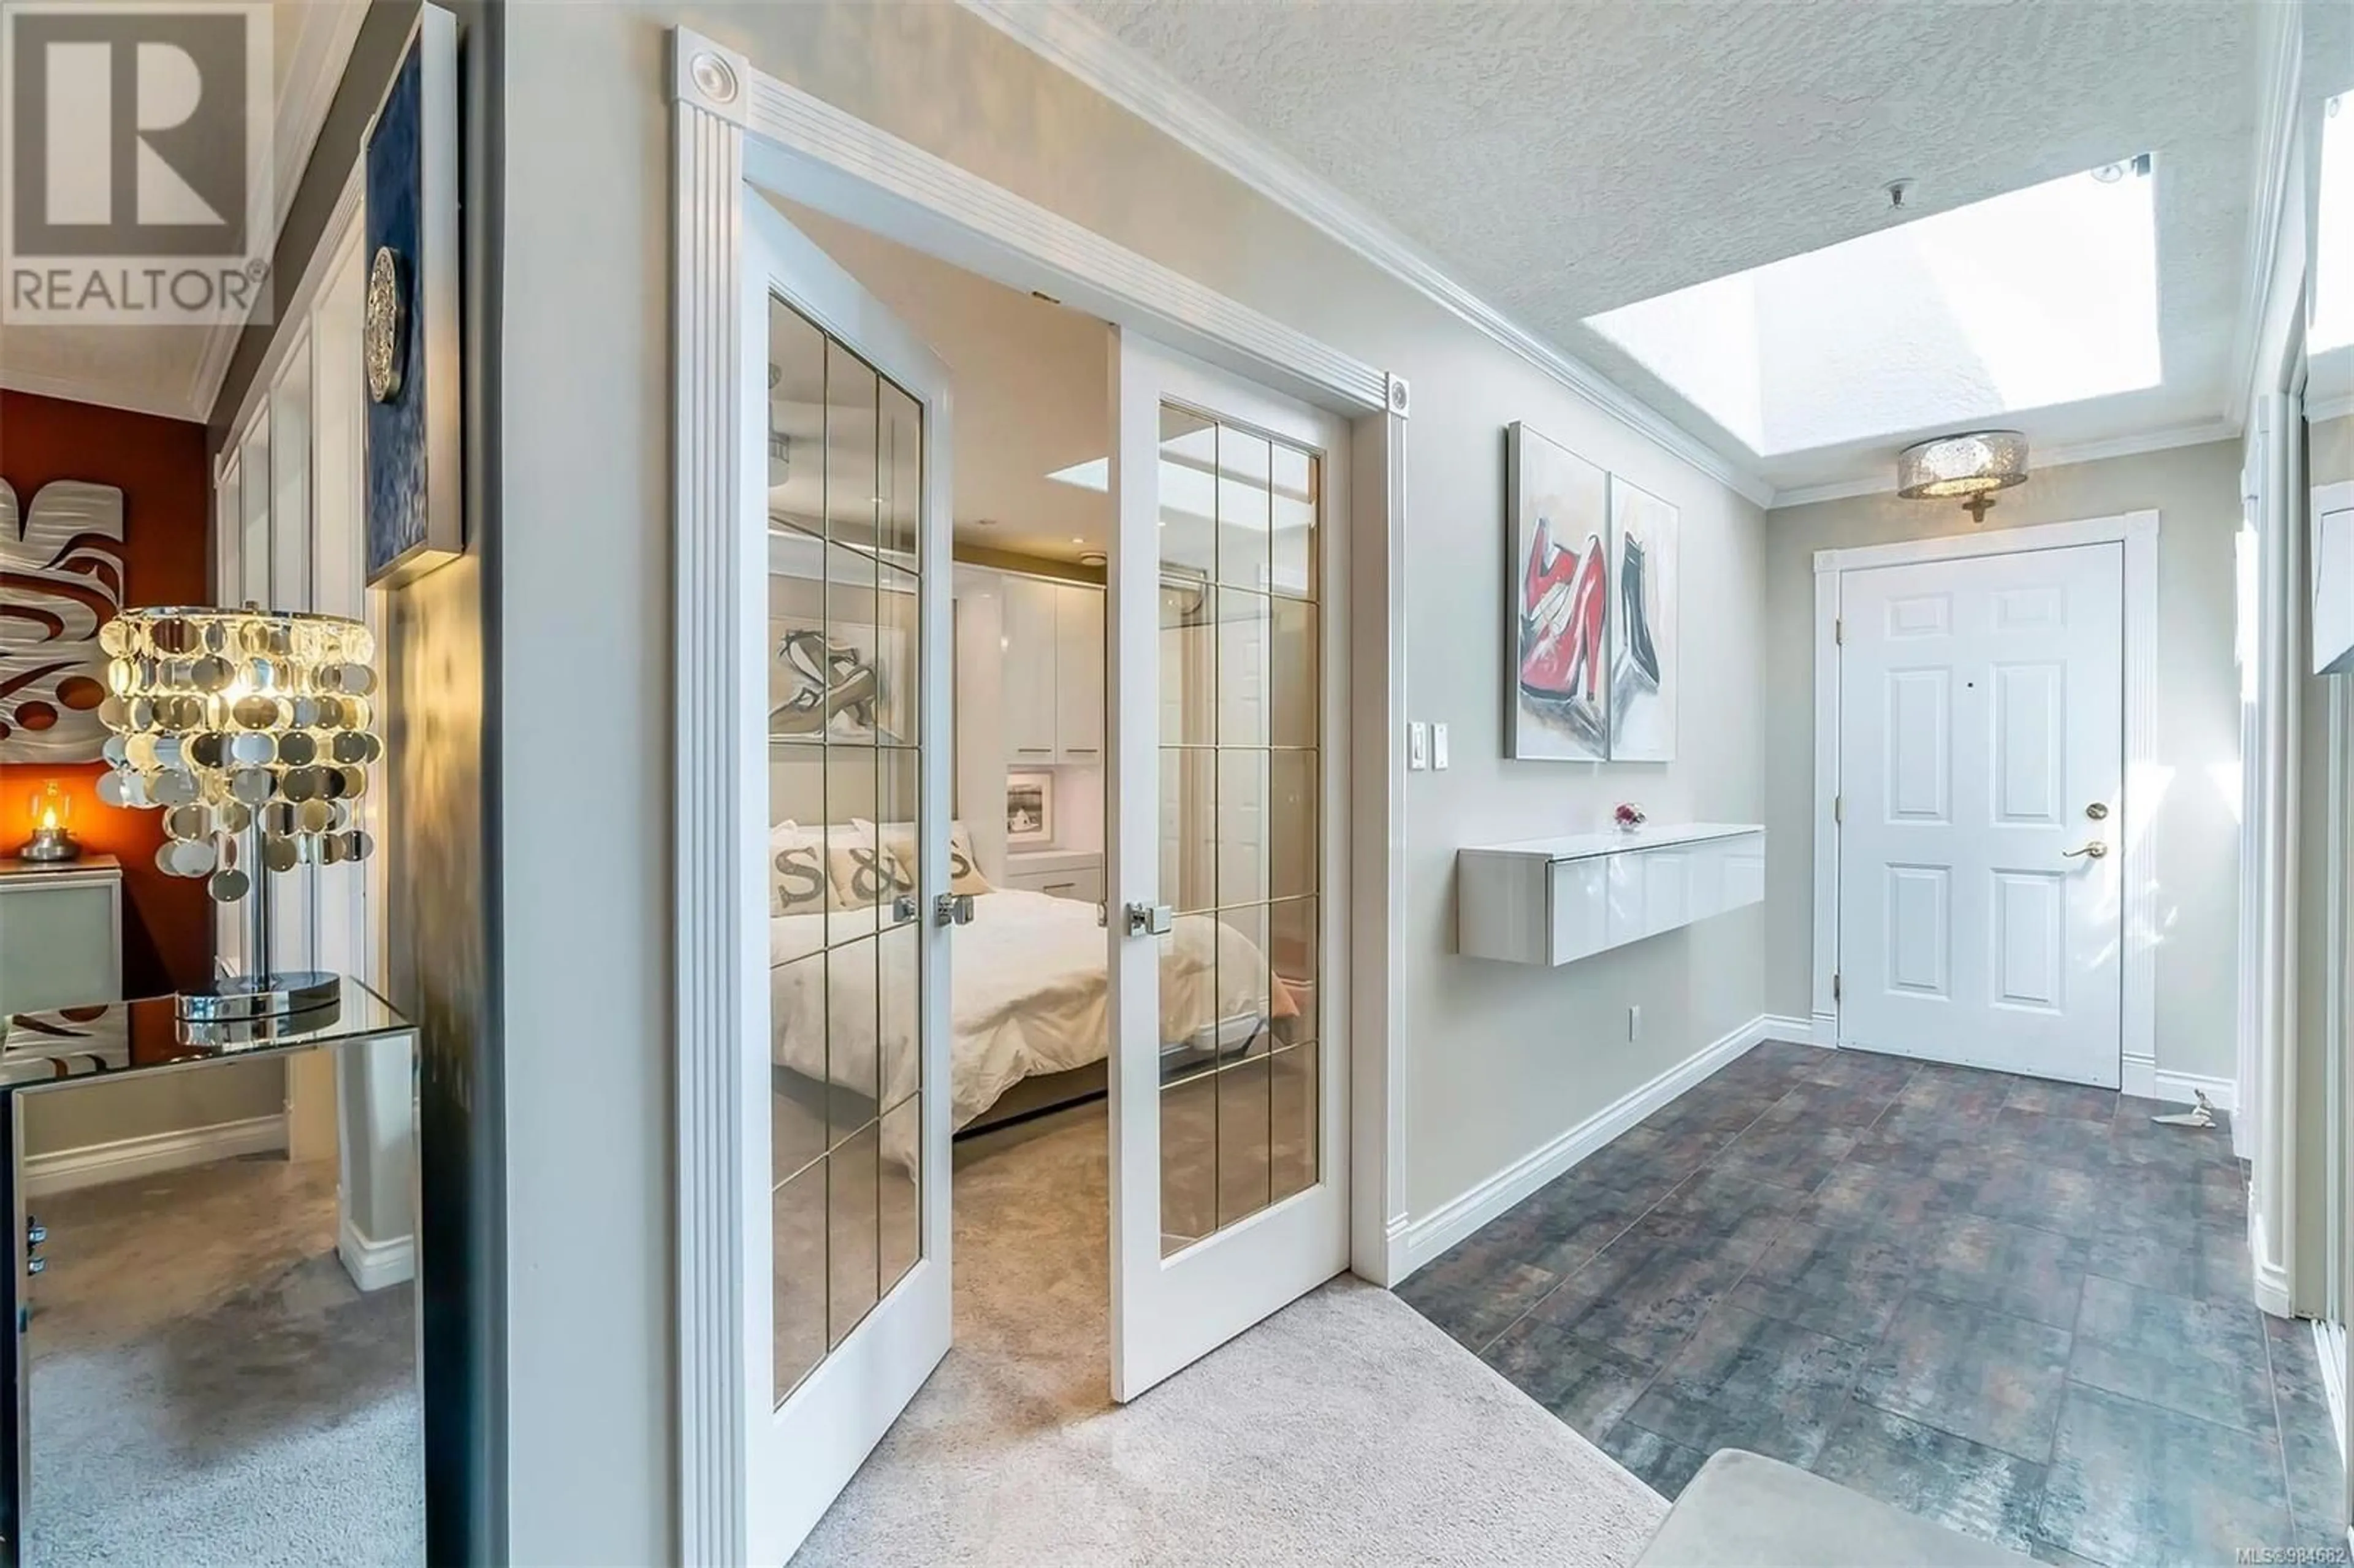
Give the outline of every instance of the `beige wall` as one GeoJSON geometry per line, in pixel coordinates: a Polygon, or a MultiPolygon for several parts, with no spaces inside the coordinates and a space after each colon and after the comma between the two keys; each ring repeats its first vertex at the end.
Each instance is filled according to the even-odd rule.
{"type": "Polygon", "coordinates": [[[1747,910],[1553,974],[1453,957],[1453,854],[1459,844],[1596,826],[1615,800],[1639,798],[1657,817],[1760,818],[1765,531],[1761,514],[957,9],[942,5],[518,5],[508,19],[509,142],[505,175],[504,487],[499,686],[513,694],[494,748],[505,814],[502,895],[510,1210],[509,1343],[512,1553],[516,1562],[658,1560],[671,1555],[673,1194],[669,840],[663,825],[671,793],[668,317],[669,112],[661,100],[666,24],[690,22],[832,101],[1415,383],[1407,450],[1408,694],[1413,716],[1453,726],[1453,768],[1409,776],[1403,966],[1411,1205],[1425,1214],[1760,1012],[1766,922],[1747,910]],[[1503,425],[1522,418],[1682,509],[1684,680],[1680,762],[1616,769],[1502,761],[1503,425]],[[1626,1007],[1640,1003],[1644,1039],[1628,1044],[1626,1007]]]}
{"type": "MultiPolygon", "coordinates": [[[[2238,678],[2233,658],[2234,546],[2241,518],[2239,443],[2227,441],[2040,471],[2022,487],[2005,493],[1986,524],[1991,529],[2110,515],[2145,508],[2160,511],[2158,758],[2168,777],[2156,824],[2158,950],[2157,1061],[2161,1071],[2229,1079],[2235,1072],[2239,741],[2238,678]]],[[[1972,531],[1958,504],[1906,502],[1882,494],[1774,510],[1767,523],[1766,800],[1772,853],[1767,870],[1767,1011],[1803,1018],[1811,1009],[1814,555],[1816,551],[1972,531]]]]}

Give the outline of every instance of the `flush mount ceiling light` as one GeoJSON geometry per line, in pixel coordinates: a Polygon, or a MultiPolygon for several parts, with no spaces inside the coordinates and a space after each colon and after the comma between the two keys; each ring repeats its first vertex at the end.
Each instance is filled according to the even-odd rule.
{"type": "Polygon", "coordinates": [[[1908,447],[1899,454],[1897,467],[1898,495],[1907,499],[1960,499],[1975,522],[1982,524],[1995,491],[2023,482],[2028,476],[2028,441],[2023,432],[2013,430],[1984,430],[1940,437],[1908,447]]]}

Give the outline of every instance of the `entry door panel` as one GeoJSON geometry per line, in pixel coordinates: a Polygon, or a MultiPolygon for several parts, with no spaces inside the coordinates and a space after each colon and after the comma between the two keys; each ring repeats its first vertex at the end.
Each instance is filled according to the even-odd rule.
{"type": "Polygon", "coordinates": [[[1841,583],[1840,1044],[2112,1087],[2119,1083],[2121,991],[2118,828],[2122,798],[2122,546],[2108,544],[1844,572],[1841,583]]]}
{"type": "Polygon", "coordinates": [[[1345,755],[1340,519],[1346,423],[1121,333],[1115,346],[1117,538],[1109,599],[1116,742],[1109,810],[1112,1012],[1112,1360],[1114,1397],[1129,1400],[1347,1266],[1343,817],[1324,778],[1329,758],[1345,755]]]}

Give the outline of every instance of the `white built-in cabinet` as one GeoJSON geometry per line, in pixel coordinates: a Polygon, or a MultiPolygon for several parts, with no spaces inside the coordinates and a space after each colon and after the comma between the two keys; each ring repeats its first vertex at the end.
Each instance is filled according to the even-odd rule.
{"type": "Polygon", "coordinates": [[[1044,766],[1053,763],[1056,753],[1055,609],[1057,584],[1024,577],[1007,577],[1003,586],[1002,738],[1008,761],[1044,766]]]}
{"type": "Polygon", "coordinates": [[[1458,951],[1466,957],[1538,965],[1562,965],[1763,900],[1766,833],[1761,824],[1690,823],[1623,833],[1609,832],[1458,850],[1458,951]]]}
{"type": "Polygon", "coordinates": [[[1008,574],[1003,580],[1002,741],[1008,765],[1050,767],[1059,763],[1100,764],[1102,753],[1105,658],[1103,592],[1095,587],[1008,574]]]}
{"type": "Polygon", "coordinates": [[[1104,593],[1090,586],[1064,584],[1055,589],[1055,734],[1058,757],[1065,762],[1086,765],[1099,764],[1104,739],[1106,651],[1104,593]]]}

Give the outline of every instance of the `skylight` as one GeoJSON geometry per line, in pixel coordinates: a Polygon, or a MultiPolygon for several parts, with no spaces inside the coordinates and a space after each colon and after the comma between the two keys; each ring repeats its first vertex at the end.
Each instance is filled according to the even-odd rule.
{"type": "Polygon", "coordinates": [[[2153,174],[2145,159],[2032,186],[1602,313],[1586,321],[1760,456],[1774,456],[1941,425],[1955,425],[2159,384],[2153,174]]]}
{"type": "Polygon", "coordinates": [[[2313,254],[2314,305],[2308,337],[2308,352],[2319,353],[2354,344],[2354,92],[2330,99],[2323,124],[2317,228],[2313,254]]]}

